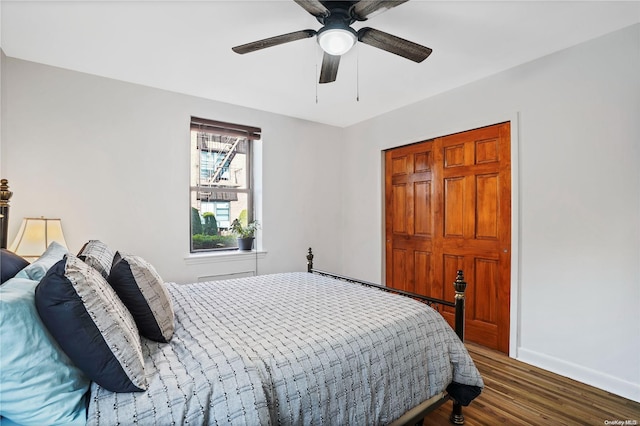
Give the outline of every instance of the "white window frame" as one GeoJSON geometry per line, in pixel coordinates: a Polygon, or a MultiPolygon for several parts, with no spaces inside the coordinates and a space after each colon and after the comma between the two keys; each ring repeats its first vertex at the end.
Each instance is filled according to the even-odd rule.
{"type": "MultiPolygon", "coordinates": [[[[254,166],[253,159],[253,149],[254,141],[259,140],[261,136],[261,129],[254,127],[199,118],[197,117],[191,117],[190,128],[190,142],[192,132],[201,132],[224,136],[234,136],[245,138],[247,147],[246,152],[246,188],[230,187],[224,187],[220,192],[233,193],[241,196],[246,193],[247,201],[246,209],[248,222],[254,220],[254,191],[253,170],[254,166]]],[[[203,192],[203,189],[211,189],[210,186],[202,186],[200,183],[200,167],[194,172],[193,153],[191,153],[190,167],[189,218],[189,250],[191,254],[198,253],[207,253],[233,250],[237,250],[237,246],[233,247],[231,246],[220,248],[200,248],[194,249],[193,239],[192,218],[192,208],[194,204],[193,195],[195,191],[203,192]],[[193,173],[198,174],[195,182],[193,173]]],[[[199,166],[201,159],[199,152],[197,161],[199,166]]]]}

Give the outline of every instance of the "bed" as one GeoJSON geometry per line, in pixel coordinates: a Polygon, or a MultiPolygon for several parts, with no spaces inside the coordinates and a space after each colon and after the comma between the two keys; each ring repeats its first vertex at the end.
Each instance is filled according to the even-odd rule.
{"type": "MultiPolygon", "coordinates": [[[[90,371],[97,363],[93,354],[87,366],[69,349],[38,300],[36,309],[53,341],[65,349],[57,356],[92,378],[82,396],[86,402],[86,417],[76,416],[70,424],[104,425],[127,424],[246,424],[250,425],[347,424],[417,424],[430,411],[450,400],[453,404],[451,422],[463,424],[462,408],[479,395],[483,386],[482,380],[462,342],[465,281],[461,270],[455,278],[456,298],[454,302],[437,300],[318,270],[313,267],[314,256],[310,248],[307,254],[307,272],[283,273],[203,283],[181,284],[161,282],[151,273],[153,284],[169,300],[172,323],[153,339],[137,336],[146,328],[136,320],[137,327],[127,337],[139,344],[143,383],[136,382],[134,391],[111,391],[112,384],[101,377],[94,380],[90,371]],[[434,304],[456,307],[456,333],[437,311],[427,305],[434,304]]],[[[48,283],[56,273],[73,277],[70,270],[76,268],[101,283],[106,272],[87,258],[81,260],[57,247],[44,274],[29,282],[37,296],[45,292],[48,283]]],[[[11,396],[1,389],[1,415],[11,419],[11,396]]],[[[134,271],[139,257],[117,254],[112,267],[128,260],[127,271],[134,271]]],[[[66,331],[79,314],[74,314],[61,322],[66,331]]],[[[111,352],[118,352],[124,347],[122,342],[111,345],[111,352]]],[[[3,311],[2,327],[4,332],[9,320],[3,311]]],[[[13,285],[9,280],[7,288],[23,288],[28,284],[13,285]]],[[[121,364],[133,369],[134,359],[121,364]]],[[[111,302],[101,302],[101,306],[119,303],[116,298],[111,302]]],[[[111,273],[103,280],[113,286],[111,273]]],[[[89,296],[82,294],[85,310],[89,296]]],[[[142,261],[147,271],[154,269],[142,261]]],[[[54,317],[60,319],[60,312],[56,311],[54,317]]],[[[127,309],[135,313],[135,305],[127,309]]],[[[86,344],[80,352],[86,353],[86,344]]]]}

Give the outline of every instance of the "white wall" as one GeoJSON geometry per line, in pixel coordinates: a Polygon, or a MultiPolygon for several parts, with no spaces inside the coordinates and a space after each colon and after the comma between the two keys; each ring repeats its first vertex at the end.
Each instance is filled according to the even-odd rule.
{"type": "Polygon", "coordinates": [[[343,272],[374,281],[383,281],[382,176],[381,150],[507,120],[514,120],[513,150],[518,157],[514,165],[514,227],[512,302],[512,354],[523,360],[640,401],[640,167],[640,24],[611,34],[348,128],[344,178],[347,189],[343,196],[343,221],[343,272]]]}
{"type": "Polygon", "coordinates": [[[100,239],[117,249],[140,255],[152,263],[166,280],[185,282],[195,281],[199,277],[255,270],[256,257],[186,261],[189,251],[189,121],[191,115],[259,127],[263,129],[262,160],[257,172],[262,175],[258,196],[263,231],[259,235],[260,247],[268,253],[258,261],[258,273],[306,270],[306,248],[313,246],[320,261],[329,268],[337,268],[339,252],[335,247],[339,237],[340,207],[329,201],[338,195],[341,165],[335,154],[341,143],[341,129],[245,108],[4,57],[3,66],[3,108],[2,178],[8,178],[13,192],[10,232],[11,240],[23,216],[62,217],[65,234],[71,250],[76,252],[88,238],[100,239]]]}

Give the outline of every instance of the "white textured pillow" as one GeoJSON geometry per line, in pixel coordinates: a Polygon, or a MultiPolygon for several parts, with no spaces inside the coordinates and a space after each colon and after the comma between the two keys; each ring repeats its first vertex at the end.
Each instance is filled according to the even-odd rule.
{"type": "Polygon", "coordinates": [[[105,279],[108,277],[114,258],[115,252],[103,242],[99,240],[89,240],[81,249],[77,257],[100,272],[105,279]]]}
{"type": "Polygon", "coordinates": [[[129,392],[146,390],[147,385],[140,339],[136,325],[130,313],[100,273],[70,253],[62,260],[51,267],[36,289],[35,296],[37,310],[43,322],[51,334],[69,357],[88,377],[108,390],[115,392],[129,392]]]}
{"type": "Polygon", "coordinates": [[[174,312],[170,296],[163,281],[153,266],[139,256],[124,254],[116,252],[108,281],[133,316],[141,335],[152,340],[160,342],[168,342],[174,334],[174,312]]]}

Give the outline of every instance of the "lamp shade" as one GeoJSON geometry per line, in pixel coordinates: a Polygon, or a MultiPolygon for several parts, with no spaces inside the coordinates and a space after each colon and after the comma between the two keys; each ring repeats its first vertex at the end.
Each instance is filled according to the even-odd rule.
{"type": "Polygon", "coordinates": [[[40,217],[42,218],[24,218],[17,235],[10,247],[10,250],[30,261],[37,259],[47,248],[51,242],[55,241],[62,245],[66,248],[67,246],[63,233],[60,219],[48,218],[40,217]]]}

